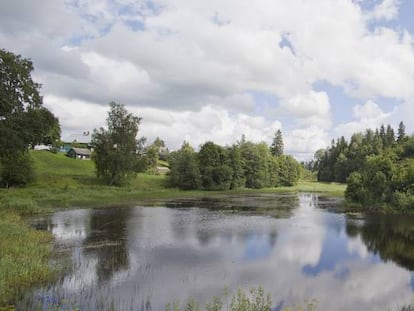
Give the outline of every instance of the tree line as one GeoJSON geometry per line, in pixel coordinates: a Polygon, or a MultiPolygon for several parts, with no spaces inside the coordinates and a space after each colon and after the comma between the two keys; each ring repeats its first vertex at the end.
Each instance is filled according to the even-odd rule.
{"type": "Polygon", "coordinates": [[[167,177],[169,186],[187,190],[195,189],[212,190],[224,190],[242,188],[258,188],[282,186],[292,186],[298,181],[301,173],[301,165],[291,156],[283,155],[283,139],[281,130],[276,131],[271,147],[264,143],[254,143],[246,140],[244,134],[239,143],[224,147],[210,141],[202,144],[198,152],[185,141],[180,149],[170,153],[162,140],[158,137],[149,147],[144,147],[145,138],[136,139],[141,119],[130,114],[123,105],[113,102],[110,106],[107,121],[107,129],[102,128],[95,130],[92,136],[92,144],[94,148],[93,158],[96,164],[97,175],[110,185],[121,185],[127,182],[129,177],[138,172],[152,172],[156,166],[159,158],[169,162],[170,171],[167,177]]]}
{"type": "Polygon", "coordinates": [[[275,135],[272,146],[269,147],[266,143],[255,143],[248,141],[243,135],[240,141],[233,145],[224,147],[210,141],[203,144],[197,153],[186,141],[179,150],[171,153],[169,161],[171,171],[168,178],[170,186],[182,189],[225,190],[241,188],[252,188],[257,189],[266,187],[289,186],[295,185],[300,178],[301,170],[300,164],[291,156],[283,154],[283,141],[280,129],[275,135]]]}
{"type": "Polygon", "coordinates": [[[347,182],[347,187],[345,195],[348,201],[358,203],[367,208],[389,208],[407,211],[414,208],[414,136],[407,136],[404,123],[400,122],[397,132],[389,125],[378,128],[374,130],[368,129],[362,133],[356,133],[352,135],[349,141],[342,137],[332,142],[331,146],[324,150],[316,151],[314,162],[310,165],[317,173],[318,180],[329,182],[347,182]]]}

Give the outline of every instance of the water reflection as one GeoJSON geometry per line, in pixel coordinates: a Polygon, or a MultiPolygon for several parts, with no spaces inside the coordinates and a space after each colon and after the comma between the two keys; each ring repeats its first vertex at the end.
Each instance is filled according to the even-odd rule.
{"type": "Polygon", "coordinates": [[[83,242],[83,248],[84,256],[90,258],[96,258],[97,262],[95,268],[98,282],[109,281],[114,273],[122,269],[127,269],[129,264],[129,260],[127,242],[127,235],[125,230],[127,222],[129,218],[131,210],[122,208],[115,211],[103,210],[94,211],[89,218],[89,233],[83,242]]]}
{"type": "Polygon", "coordinates": [[[414,217],[410,216],[386,215],[368,215],[364,221],[350,218],[347,222],[347,233],[351,236],[360,237],[366,246],[368,251],[379,255],[383,261],[392,261],[396,263],[400,266],[412,271],[414,270],[414,217]]]}
{"type": "Polygon", "coordinates": [[[272,195],[225,198],[221,200],[170,202],[167,207],[79,210],[58,213],[35,222],[38,228],[52,231],[59,246],[70,253],[74,269],[55,284],[32,292],[22,304],[21,309],[29,309],[38,303],[44,307],[66,304],[83,310],[108,309],[112,306],[117,310],[164,310],[165,303],[192,298],[201,301],[206,301],[226,288],[262,286],[272,294],[274,306],[284,306],[300,302],[308,298],[317,298],[319,302],[318,310],[381,310],[411,302],[413,296],[411,266],[413,219],[391,221],[387,218],[354,219],[319,208],[339,204],[332,200],[321,200],[315,195],[283,196],[272,195]]]}

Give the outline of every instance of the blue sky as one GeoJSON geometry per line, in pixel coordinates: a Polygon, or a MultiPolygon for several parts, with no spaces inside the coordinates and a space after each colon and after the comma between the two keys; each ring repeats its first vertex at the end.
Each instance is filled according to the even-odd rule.
{"type": "Polygon", "coordinates": [[[185,139],[196,148],[209,139],[223,145],[235,143],[244,133],[249,140],[270,142],[277,128],[283,131],[286,152],[302,160],[311,159],[316,150],[328,146],[333,138],[389,123],[396,127],[403,120],[411,134],[414,130],[410,117],[414,112],[414,21],[411,17],[414,7],[413,0],[293,0],[289,1],[199,0],[38,0],[7,0],[0,3],[0,47],[33,59],[35,69],[34,78],[43,85],[44,104],[59,117],[63,131],[63,138],[104,125],[109,101],[124,103],[129,110],[143,118],[140,134],[152,141],[158,136],[165,140],[170,149],[178,148],[185,139]]]}

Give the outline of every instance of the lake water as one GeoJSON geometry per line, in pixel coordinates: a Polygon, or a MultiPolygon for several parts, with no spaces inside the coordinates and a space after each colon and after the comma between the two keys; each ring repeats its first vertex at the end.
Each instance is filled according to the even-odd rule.
{"type": "Polygon", "coordinates": [[[209,301],[213,296],[222,294],[224,289],[248,288],[261,286],[271,294],[274,310],[302,303],[307,299],[318,299],[318,310],[386,310],[414,302],[414,217],[345,215],[334,211],[342,202],[307,194],[291,195],[272,195],[229,197],[213,200],[167,202],[164,207],[151,207],[139,206],[130,208],[81,209],[60,212],[33,220],[33,225],[38,229],[51,231],[55,237],[58,256],[55,263],[65,268],[57,282],[34,290],[21,303],[20,309],[76,308],[83,310],[164,310],[165,304],[178,300],[182,302],[192,298],[200,302],[209,301]]]}

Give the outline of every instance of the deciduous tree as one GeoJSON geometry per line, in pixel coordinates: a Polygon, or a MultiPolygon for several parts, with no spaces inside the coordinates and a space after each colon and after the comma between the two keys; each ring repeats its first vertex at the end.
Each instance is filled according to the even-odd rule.
{"type": "Polygon", "coordinates": [[[60,129],[58,120],[47,108],[43,107],[42,98],[39,93],[40,85],[32,80],[31,73],[34,69],[31,61],[0,48],[0,161],[3,167],[0,185],[6,186],[23,185],[30,181],[33,174],[27,150],[37,144],[46,142],[51,140],[55,141],[60,138],[60,129]]]}
{"type": "Polygon", "coordinates": [[[93,157],[96,167],[97,176],[101,178],[109,185],[121,185],[127,181],[127,177],[135,173],[137,158],[137,136],[141,120],[142,119],[127,112],[125,106],[111,101],[107,121],[107,129],[101,128],[99,130],[95,129],[92,138],[92,144],[94,148],[94,153],[93,157]]]}

